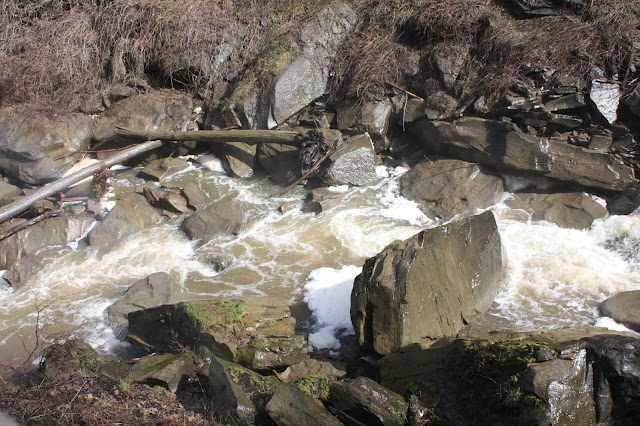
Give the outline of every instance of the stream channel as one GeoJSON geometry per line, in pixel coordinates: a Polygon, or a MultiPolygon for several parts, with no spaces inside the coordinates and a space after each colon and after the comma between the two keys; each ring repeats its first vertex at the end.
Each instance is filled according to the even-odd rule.
{"type": "MultiPolygon", "coordinates": [[[[158,271],[167,272],[182,285],[176,300],[267,295],[289,300],[293,304],[306,303],[314,314],[307,324],[310,347],[336,349],[339,345],[336,335],[352,332],[349,315],[349,300],[352,282],[367,258],[375,255],[393,241],[406,239],[423,229],[440,225],[436,219],[425,217],[416,204],[399,196],[398,180],[403,170],[378,167],[378,182],[368,187],[333,187],[344,196],[337,205],[319,214],[301,212],[300,208],[308,190],[299,187],[279,198],[268,197],[283,189],[264,177],[237,179],[221,173],[217,160],[211,157],[202,162],[208,167],[194,166],[171,179],[166,185],[196,180],[208,196],[206,204],[231,199],[244,218],[242,231],[236,236],[221,236],[205,242],[189,240],[178,228],[183,217],[165,218],[158,226],[137,233],[106,252],[100,252],[80,240],[65,247],[48,248],[39,253],[46,265],[40,273],[16,292],[0,278],[0,362],[12,362],[24,358],[35,343],[35,327],[38,308],[44,336],[72,336],[85,339],[104,355],[125,355],[130,345],[117,339],[107,322],[105,310],[135,281],[158,271]],[[298,204],[283,214],[278,207],[290,201],[298,204]],[[225,263],[227,268],[217,272],[214,263],[225,263]]],[[[597,304],[619,291],[640,289],[640,214],[613,216],[595,221],[590,230],[563,229],[546,222],[532,222],[526,212],[510,209],[500,202],[491,208],[496,216],[508,259],[507,276],[491,309],[480,321],[489,328],[545,329],[581,325],[620,327],[611,320],[599,317],[597,304]]],[[[136,176],[138,169],[121,169],[112,172],[110,193],[107,201],[146,182],[136,176]]]]}

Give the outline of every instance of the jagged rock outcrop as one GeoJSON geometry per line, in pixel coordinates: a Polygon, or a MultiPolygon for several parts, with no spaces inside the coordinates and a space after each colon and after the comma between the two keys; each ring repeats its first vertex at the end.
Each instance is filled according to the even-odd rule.
{"type": "Polygon", "coordinates": [[[161,215],[152,207],[142,195],[135,193],[128,193],[122,199],[118,200],[115,206],[104,220],[99,223],[89,232],[88,239],[90,245],[97,248],[104,248],[111,247],[123,239],[139,231],[158,223],[161,219],[161,215]]]}
{"type": "Polygon", "coordinates": [[[59,178],[78,160],[81,152],[87,149],[91,140],[92,124],[91,117],[81,114],[49,114],[51,115],[29,113],[25,116],[18,110],[5,109],[0,114],[0,172],[7,176],[29,185],[41,185],[59,178]]]}
{"type": "Polygon", "coordinates": [[[388,136],[388,132],[393,118],[394,106],[392,102],[388,99],[366,102],[361,105],[342,105],[337,108],[337,125],[339,129],[350,129],[357,132],[369,134],[373,142],[376,153],[382,152],[390,146],[390,140],[388,136]]]}
{"type": "Polygon", "coordinates": [[[506,260],[494,216],[491,211],[439,227],[423,231],[408,239],[386,249],[376,256],[366,261],[361,274],[356,277],[351,296],[351,317],[359,344],[380,354],[385,354],[408,345],[457,333],[465,324],[487,309],[492,303],[503,276],[506,260]]]}
{"type": "MultiPolygon", "coordinates": [[[[28,254],[34,254],[41,249],[52,246],[65,246],[70,242],[82,237],[95,222],[93,219],[87,216],[75,216],[73,217],[55,217],[44,220],[1,241],[0,242],[0,269],[9,269],[12,264],[17,260],[28,254]]],[[[4,231],[25,221],[21,219],[14,219],[11,223],[7,222],[3,224],[0,230],[4,231]]]]}
{"type": "Polygon", "coordinates": [[[412,168],[409,172],[405,173],[400,180],[401,194],[405,197],[418,203],[420,209],[429,217],[438,217],[447,222],[455,216],[473,213],[478,209],[484,209],[497,203],[504,192],[504,184],[502,178],[477,164],[446,159],[425,159],[412,168]]]}
{"type": "Polygon", "coordinates": [[[172,302],[178,285],[171,279],[170,275],[164,272],[157,272],[135,282],[130,286],[118,300],[107,308],[107,317],[109,321],[119,326],[120,330],[116,330],[116,334],[126,334],[125,330],[128,326],[128,313],[134,311],[162,305],[172,302]]]}
{"type": "Polygon", "coordinates": [[[246,298],[241,301],[224,299],[167,305],[131,312],[128,316],[129,322],[128,339],[138,346],[148,351],[168,352],[175,349],[177,344],[193,348],[198,355],[205,357],[216,356],[239,363],[253,369],[281,368],[299,362],[306,356],[306,343],[303,337],[295,334],[295,321],[291,316],[288,304],[284,301],[264,297],[259,298],[246,298]]]}
{"type": "Polygon", "coordinates": [[[355,28],[357,23],[357,15],[347,3],[339,2],[325,8],[311,21],[304,26],[300,38],[302,54],[293,60],[289,66],[277,77],[271,97],[272,101],[271,107],[270,128],[281,123],[314,100],[326,93],[331,61],[341,44],[355,28]]]}
{"type": "Polygon", "coordinates": [[[504,203],[512,209],[521,209],[525,211],[529,214],[532,221],[537,221],[544,220],[553,223],[563,228],[584,229],[588,229],[595,219],[606,217],[608,213],[607,209],[585,193],[573,193],[555,193],[551,194],[535,193],[515,193],[512,199],[506,200],[504,203]]]}
{"type": "Polygon", "coordinates": [[[602,315],[613,318],[616,321],[635,331],[640,332],[640,290],[633,291],[627,291],[619,293],[605,300],[599,305],[599,309],[602,315]]]}
{"type": "Polygon", "coordinates": [[[633,169],[615,156],[594,151],[540,137],[525,134],[516,126],[510,123],[478,118],[464,117],[450,123],[446,122],[419,120],[407,124],[407,129],[417,138],[427,151],[481,164],[494,169],[546,177],[593,188],[616,191],[620,191],[637,187],[638,183],[634,176],[633,169]]]}

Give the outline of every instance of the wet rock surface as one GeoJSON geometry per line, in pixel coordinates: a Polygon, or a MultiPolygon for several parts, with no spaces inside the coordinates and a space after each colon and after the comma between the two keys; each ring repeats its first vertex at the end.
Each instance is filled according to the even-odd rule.
{"type": "Polygon", "coordinates": [[[516,126],[510,123],[478,118],[461,118],[451,123],[419,120],[406,125],[409,131],[416,136],[427,150],[471,162],[475,162],[499,170],[526,173],[535,176],[541,176],[582,185],[586,187],[617,191],[634,188],[639,184],[634,175],[632,169],[621,160],[609,154],[604,154],[544,138],[540,138],[525,134],[516,126]]]}
{"type": "Polygon", "coordinates": [[[19,110],[4,110],[0,115],[0,171],[7,176],[29,185],[41,185],[59,178],[79,159],[81,151],[87,150],[91,141],[92,119],[82,114],[59,114],[23,116],[19,110]]]}
{"type": "Polygon", "coordinates": [[[117,301],[108,307],[106,311],[108,320],[116,324],[122,328],[122,332],[117,334],[126,334],[125,328],[128,327],[128,313],[134,311],[162,305],[172,302],[178,286],[166,272],[157,272],[133,283],[117,301]]]}
{"type": "MultiPolygon", "coordinates": [[[[94,224],[94,219],[87,216],[78,216],[76,217],[56,217],[47,219],[0,241],[0,269],[7,269],[17,260],[28,254],[34,254],[41,249],[52,246],[66,246],[68,243],[78,239],[94,224]]],[[[3,231],[18,224],[18,220],[14,221],[5,223],[3,231]]]]}
{"type": "Polygon", "coordinates": [[[303,337],[295,333],[295,321],[290,315],[288,303],[270,298],[247,298],[242,301],[223,299],[206,302],[193,302],[168,305],[132,312],[128,315],[129,323],[128,339],[147,351],[169,351],[178,344],[193,348],[196,353],[204,357],[217,356],[255,369],[280,368],[299,362],[306,357],[306,343],[303,337]]]}
{"type": "Polygon", "coordinates": [[[142,195],[135,193],[129,193],[117,202],[115,207],[111,210],[105,219],[98,224],[89,232],[88,239],[90,245],[102,249],[113,246],[123,239],[151,226],[158,223],[161,219],[161,217],[157,210],[150,205],[142,195]]]}
{"type": "Polygon", "coordinates": [[[186,218],[182,224],[181,228],[189,238],[206,240],[211,237],[220,234],[232,234],[236,235],[240,232],[242,225],[242,213],[235,208],[233,201],[224,201],[216,203],[197,211],[186,218]]]}
{"type": "Polygon", "coordinates": [[[607,209],[592,198],[583,193],[558,193],[550,194],[528,193],[515,193],[512,199],[505,200],[505,204],[513,209],[521,209],[530,214],[532,221],[544,220],[553,223],[563,228],[584,229],[588,229],[595,219],[606,217],[608,213],[607,209]]]}
{"type": "Polygon", "coordinates": [[[392,246],[365,262],[362,273],[355,279],[351,297],[351,317],[359,344],[380,354],[385,354],[405,346],[444,336],[454,335],[468,322],[491,305],[503,276],[506,261],[493,214],[488,212],[439,227],[426,230],[404,241],[392,246]]]}
{"type": "Polygon", "coordinates": [[[625,291],[617,294],[605,300],[599,305],[599,309],[602,315],[613,318],[616,321],[635,331],[640,332],[640,291],[625,291]]]}
{"type": "Polygon", "coordinates": [[[476,164],[454,160],[440,159],[426,159],[417,164],[410,171],[403,175],[400,181],[402,196],[417,202],[421,210],[430,217],[438,217],[444,220],[451,220],[454,216],[472,214],[478,209],[483,209],[498,203],[504,191],[504,185],[502,179],[497,175],[476,164]]]}

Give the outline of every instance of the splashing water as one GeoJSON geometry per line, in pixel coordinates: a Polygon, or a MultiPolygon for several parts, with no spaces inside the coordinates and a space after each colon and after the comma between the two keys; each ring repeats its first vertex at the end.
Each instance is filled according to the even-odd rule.
{"type": "MultiPolygon", "coordinates": [[[[314,314],[310,342],[316,348],[337,348],[336,332],[351,332],[349,321],[349,295],[353,279],[366,259],[376,254],[394,240],[403,240],[426,228],[436,226],[438,222],[425,216],[415,204],[399,196],[398,179],[403,170],[381,171],[378,183],[369,187],[337,187],[332,189],[343,198],[338,204],[319,214],[300,212],[306,190],[297,188],[282,197],[268,198],[282,189],[265,178],[233,179],[219,172],[214,159],[208,158],[211,168],[190,168],[170,180],[170,185],[196,181],[208,197],[206,203],[230,200],[243,216],[243,228],[238,236],[220,236],[207,241],[190,241],[179,229],[182,218],[176,217],[128,238],[108,252],[97,251],[81,241],[64,248],[50,248],[39,253],[46,267],[21,289],[15,291],[0,281],[0,361],[24,358],[35,343],[33,336],[37,309],[43,310],[42,321],[47,335],[60,333],[85,339],[103,353],[121,353],[128,345],[117,340],[106,322],[105,311],[134,282],[155,272],[166,271],[181,286],[175,301],[217,297],[268,295],[286,299],[293,303],[306,300],[314,314]],[[277,208],[291,201],[300,206],[282,214],[277,208]],[[212,264],[218,261],[228,266],[217,273],[212,264]]],[[[565,230],[544,222],[529,222],[503,205],[493,207],[508,256],[507,278],[493,306],[483,320],[490,327],[550,328],[593,323],[599,320],[597,304],[615,292],[640,288],[638,215],[616,216],[596,221],[590,231],[565,230]]],[[[136,177],[137,169],[114,171],[112,180],[113,198],[146,182],[136,177]]]]}

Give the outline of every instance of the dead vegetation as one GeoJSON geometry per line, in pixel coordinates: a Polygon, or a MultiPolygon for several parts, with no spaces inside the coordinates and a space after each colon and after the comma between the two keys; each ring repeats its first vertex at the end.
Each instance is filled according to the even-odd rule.
{"type": "MultiPolygon", "coordinates": [[[[99,0],[18,0],[1,2],[0,11],[0,107],[15,103],[54,104],[58,109],[76,110],[89,98],[101,93],[114,84],[125,84],[142,89],[152,86],[172,87],[186,90],[201,97],[211,108],[230,94],[238,83],[252,81],[259,86],[268,80],[274,57],[283,58],[283,51],[295,51],[295,40],[304,23],[331,0],[313,2],[276,0],[262,1],[133,0],[110,2],[99,0]]],[[[599,67],[610,77],[628,81],[633,42],[640,42],[640,2],[623,0],[584,1],[583,10],[560,16],[517,19],[511,0],[357,0],[349,3],[358,13],[360,24],[342,48],[333,65],[330,100],[378,98],[391,89],[386,80],[423,96],[440,88],[434,86],[434,51],[446,44],[455,49],[468,44],[464,68],[451,94],[468,99],[483,94],[497,94],[517,82],[535,81],[550,85],[568,76],[579,78],[587,76],[593,67],[599,67]]]]}

